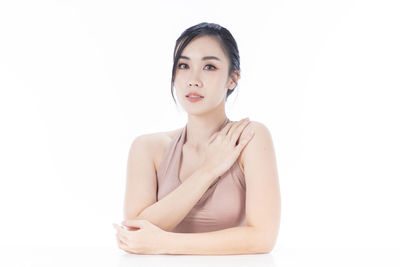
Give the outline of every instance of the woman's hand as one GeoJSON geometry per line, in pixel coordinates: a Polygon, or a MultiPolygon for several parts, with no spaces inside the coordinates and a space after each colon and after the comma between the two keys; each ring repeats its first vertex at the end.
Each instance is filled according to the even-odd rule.
{"type": "Polygon", "coordinates": [[[245,146],[251,139],[254,135],[254,131],[251,131],[250,135],[246,136],[240,136],[246,126],[248,125],[249,121],[248,119],[243,119],[237,122],[231,122],[225,125],[225,127],[219,131],[215,133],[210,137],[209,144],[205,150],[205,159],[203,165],[206,169],[211,171],[216,178],[217,178],[229,169],[238,158],[242,150],[245,146]],[[239,135],[240,137],[240,142],[238,143],[239,135]]]}
{"type": "Polygon", "coordinates": [[[128,220],[123,223],[127,228],[127,229],[117,224],[113,223],[114,228],[118,231],[116,235],[119,248],[129,253],[142,254],[161,254],[162,252],[163,239],[165,236],[166,231],[163,230],[150,222],[146,220],[128,220]]]}

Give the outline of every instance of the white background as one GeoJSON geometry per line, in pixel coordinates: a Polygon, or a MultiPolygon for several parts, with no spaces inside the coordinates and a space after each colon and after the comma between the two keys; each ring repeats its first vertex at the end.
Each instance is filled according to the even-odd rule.
{"type": "Polygon", "coordinates": [[[39,255],[47,256],[44,246],[53,251],[86,247],[99,257],[107,253],[95,253],[96,247],[118,254],[114,263],[130,265],[130,258],[118,249],[112,224],[122,221],[126,165],[129,147],[134,138],[142,134],[173,130],[184,126],[187,119],[185,111],[175,104],[170,93],[173,48],[176,40],[185,29],[200,22],[214,22],[229,29],[238,43],[241,59],[241,78],[238,86],[227,102],[226,111],[229,119],[238,120],[247,116],[266,125],[271,132],[276,153],[282,201],[281,226],[277,243],[271,255],[262,255],[261,265],[275,266],[320,264],[311,258],[319,256],[325,266],[335,263],[354,265],[358,262],[391,265],[398,260],[391,251],[400,249],[399,182],[400,137],[399,108],[400,72],[400,9],[397,1],[365,1],[357,0],[335,1],[228,1],[0,1],[0,245],[8,260],[16,260],[15,266],[44,263],[39,255]],[[27,257],[29,251],[38,258],[27,257]]]}

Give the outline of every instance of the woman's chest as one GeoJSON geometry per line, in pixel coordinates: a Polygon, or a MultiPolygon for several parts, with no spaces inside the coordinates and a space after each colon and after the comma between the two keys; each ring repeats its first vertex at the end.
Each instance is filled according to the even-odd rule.
{"type": "Polygon", "coordinates": [[[180,179],[181,183],[183,182],[202,166],[205,159],[205,154],[200,152],[196,152],[191,150],[184,147],[183,146],[182,150],[180,166],[178,178],[180,179]]]}
{"type": "MultiPolygon", "coordinates": [[[[188,148],[183,144],[181,152],[177,151],[179,153],[181,153],[180,160],[177,164],[179,164],[178,177],[182,183],[184,181],[189,177],[197,170],[201,167],[206,158],[204,151],[198,151],[188,148]]],[[[167,143],[164,138],[164,141],[159,144],[162,144],[158,146],[158,150],[155,159],[155,163],[156,171],[158,171],[160,165],[163,160],[165,160],[166,153],[171,141],[171,138],[167,143]]],[[[242,161],[240,155],[238,159],[239,166],[243,174],[244,173],[244,169],[242,161]]]]}
{"type": "MultiPolygon", "coordinates": [[[[178,177],[182,183],[185,180],[189,177],[197,170],[202,167],[204,160],[205,162],[206,157],[204,152],[196,152],[192,150],[184,148],[183,146],[181,157],[180,168],[178,172],[179,173],[178,177]]],[[[243,166],[240,159],[241,158],[238,158],[238,164],[242,172],[243,174],[244,172],[243,166]]]]}

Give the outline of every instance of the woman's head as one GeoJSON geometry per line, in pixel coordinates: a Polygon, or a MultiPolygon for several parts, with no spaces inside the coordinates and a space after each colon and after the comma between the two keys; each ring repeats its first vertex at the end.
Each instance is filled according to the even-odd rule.
{"type": "Polygon", "coordinates": [[[240,59],[237,45],[235,40],[229,31],[225,28],[217,24],[204,22],[186,29],[177,40],[174,51],[174,60],[172,72],[171,87],[171,93],[175,101],[173,90],[174,84],[179,98],[183,106],[188,105],[191,107],[201,105],[206,105],[210,107],[220,104],[221,100],[226,101],[227,97],[233,92],[237,85],[238,80],[240,76],[240,59]],[[195,103],[189,102],[186,96],[188,92],[196,92],[203,96],[202,100],[195,103]]]}

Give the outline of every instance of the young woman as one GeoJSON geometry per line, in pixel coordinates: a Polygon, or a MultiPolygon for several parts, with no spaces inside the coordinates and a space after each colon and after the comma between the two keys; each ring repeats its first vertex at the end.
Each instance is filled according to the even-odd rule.
{"type": "Polygon", "coordinates": [[[238,121],[232,121],[227,118],[225,111],[225,101],[235,89],[240,76],[240,59],[237,44],[229,31],[217,24],[204,22],[186,29],[176,41],[171,83],[172,97],[174,85],[178,99],[188,116],[187,124],[182,128],[172,131],[139,136],[132,143],[129,154],[124,208],[125,220],[122,227],[114,223],[117,233],[117,240],[120,248],[130,253],[147,254],[232,254],[269,253],[274,246],[277,238],[280,220],[280,192],[274,150],[269,130],[261,123],[245,119],[238,121]]]}

